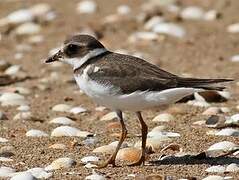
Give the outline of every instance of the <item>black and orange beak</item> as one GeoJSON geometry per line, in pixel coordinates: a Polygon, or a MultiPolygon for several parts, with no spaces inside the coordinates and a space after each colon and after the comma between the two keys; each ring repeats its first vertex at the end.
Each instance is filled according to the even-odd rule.
{"type": "Polygon", "coordinates": [[[60,61],[58,60],[63,58],[63,52],[61,50],[59,51],[55,54],[47,59],[45,62],[46,63],[50,63],[56,61],[60,61]]]}

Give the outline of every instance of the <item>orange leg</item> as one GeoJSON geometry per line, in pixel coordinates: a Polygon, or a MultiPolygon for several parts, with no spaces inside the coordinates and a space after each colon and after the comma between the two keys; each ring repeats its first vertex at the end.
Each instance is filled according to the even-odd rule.
{"type": "Polygon", "coordinates": [[[116,166],[115,161],[117,154],[123,142],[127,135],[127,130],[125,125],[123,119],[122,111],[118,111],[120,110],[116,111],[118,117],[120,121],[122,130],[120,139],[118,144],[114,152],[110,158],[105,162],[97,167],[99,168],[103,168],[109,165],[110,164],[112,164],[113,168],[114,167],[116,166]]]}
{"type": "Polygon", "coordinates": [[[136,114],[139,120],[141,125],[142,140],[142,144],[141,151],[142,149],[141,157],[138,161],[134,163],[129,165],[130,166],[137,166],[143,164],[144,166],[145,162],[146,146],[146,142],[148,130],[148,128],[142,117],[141,112],[136,112],[136,114]]]}

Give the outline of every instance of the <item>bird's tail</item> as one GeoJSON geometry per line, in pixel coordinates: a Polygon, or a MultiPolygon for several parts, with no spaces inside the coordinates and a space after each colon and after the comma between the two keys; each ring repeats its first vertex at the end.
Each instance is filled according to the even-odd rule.
{"type": "Polygon", "coordinates": [[[178,80],[178,85],[181,87],[190,87],[203,89],[208,90],[215,90],[220,91],[224,89],[226,88],[223,86],[214,86],[214,84],[225,82],[229,82],[234,80],[232,79],[205,79],[189,78],[181,78],[179,79],[178,80]]]}

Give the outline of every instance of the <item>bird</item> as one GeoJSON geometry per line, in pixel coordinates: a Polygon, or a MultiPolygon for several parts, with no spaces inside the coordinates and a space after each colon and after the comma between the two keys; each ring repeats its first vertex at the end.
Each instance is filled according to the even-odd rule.
{"type": "Polygon", "coordinates": [[[46,63],[50,63],[56,61],[66,63],[72,66],[75,80],[80,89],[96,103],[99,105],[104,106],[116,112],[118,118],[122,129],[120,138],[117,146],[110,158],[100,165],[99,168],[104,168],[111,164],[114,168],[116,165],[116,156],[121,146],[127,135],[127,130],[122,113],[124,111],[130,111],[135,113],[141,125],[142,140],[141,149],[141,156],[138,161],[128,165],[135,166],[144,165],[146,158],[146,142],[148,130],[148,127],[143,118],[141,112],[148,109],[158,107],[158,108],[172,104],[193,93],[208,90],[222,91],[225,87],[216,85],[218,83],[232,81],[232,79],[211,79],[191,78],[181,77],[166,71],[162,69],[158,66],[150,63],[143,59],[129,55],[121,54],[110,51],[99,41],[95,38],[89,35],[83,34],[76,34],[66,38],[61,49],[53,55],[47,58],[46,63]]]}

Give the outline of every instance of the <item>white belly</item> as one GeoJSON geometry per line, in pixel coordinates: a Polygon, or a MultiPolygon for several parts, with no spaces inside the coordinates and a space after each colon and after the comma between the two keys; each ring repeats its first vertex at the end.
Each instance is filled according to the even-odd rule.
{"type": "Polygon", "coordinates": [[[91,80],[87,76],[86,78],[84,74],[80,76],[75,76],[76,81],[81,90],[83,91],[90,97],[98,104],[109,108],[113,110],[120,110],[139,111],[145,109],[172,104],[186,96],[198,91],[198,89],[190,88],[174,88],[157,92],[158,91],[138,91],[128,94],[122,95],[118,94],[119,88],[108,85],[108,86],[101,85],[91,80]]]}

